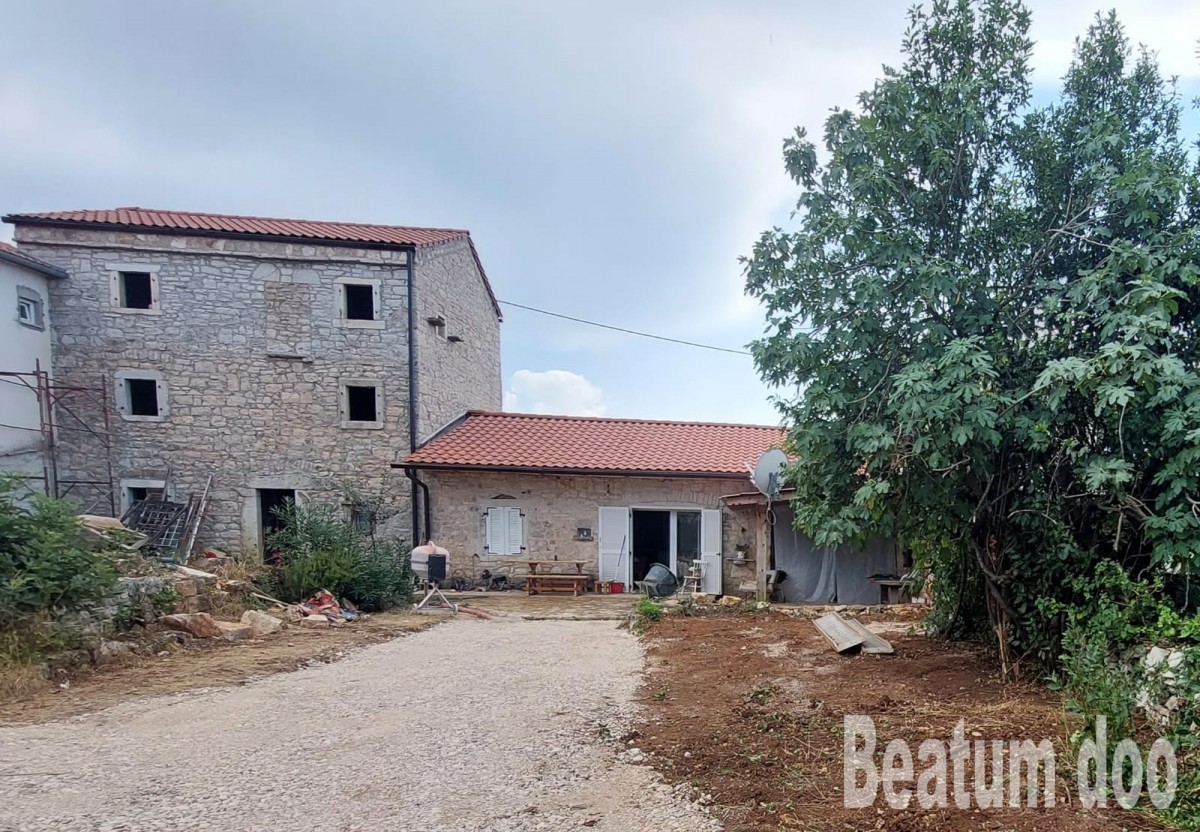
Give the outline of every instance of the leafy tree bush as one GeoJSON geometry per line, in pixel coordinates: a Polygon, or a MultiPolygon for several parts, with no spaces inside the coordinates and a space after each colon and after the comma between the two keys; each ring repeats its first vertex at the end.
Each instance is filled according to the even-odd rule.
{"type": "Polygon", "coordinates": [[[111,595],[115,588],[117,575],[110,558],[101,553],[93,552],[83,537],[74,512],[67,503],[34,494],[26,505],[16,499],[21,490],[19,482],[11,477],[0,477],[0,642],[0,659],[26,660],[35,658],[44,648],[57,642],[54,623],[63,613],[81,608],[111,595]]]}
{"type": "Polygon", "coordinates": [[[268,546],[277,553],[276,572],[280,595],[284,600],[300,601],[325,588],[339,598],[345,598],[364,610],[381,610],[410,601],[412,591],[412,578],[408,549],[402,541],[379,541],[343,517],[339,506],[318,504],[299,506],[289,501],[279,513],[281,528],[269,537],[268,546]]]}
{"type": "Polygon", "coordinates": [[[903,541],[935,576],[936,624],[949,635],[986,635],[997,644],[1006,671],[1040,670],[1056,663],[1063,616],[1049,615],[1040,600],[1077,601],[1072,579],[1111,559],[1130,575],[1166,575],[1168,589],[1187,582],[1200,564],[1200,240],[1197,234],[1200,182],[1180,130],[1181,100],[1149,52],[1133,53],[1115,16],[1099,17],[1079,42],[1057,99],[1044,107],[1031,105],[1029,13],[1018,0],[939,0],[911,12],[901,63],[860,96],[857,109],[834,111],[825,124],[822,153],[802,129],[784,143],[785,165],[800,189],[795,229],[766,231],[747,262],[747,291],[765,304],[769,328],[752,349],[763,379],[799,393],[777,400],[790,431],[797,524],[822,545],[889,535],[903,541]]]}
{"type": "Polygon", "coordinates": [[[34,494],[29,508],[18,505],[13,498],[16,489],[12,479],[0,479],[0,622],[10,622],[47,613],[57,614],[106,597],[114,590],[117,576],[111,560],[105,555],[93,552],[84,539],[73,509],[63,501],[34,494]]]}

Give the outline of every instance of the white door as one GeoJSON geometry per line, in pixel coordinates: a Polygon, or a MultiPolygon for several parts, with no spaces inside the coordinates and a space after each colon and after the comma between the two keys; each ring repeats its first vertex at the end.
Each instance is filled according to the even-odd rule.
{"type": "Polygon", "coordinates": [[[719,595],[722,591],[722,568],[721,545],[722,519],[720,510],[703,510],[701,514],[701,540],[702,582],[704,593],[719,595]]]}
{"type": "Polygon", "coordinates": [[[625,507],[600,507],[599,512],[599,542],[598,573],[600,581],[620,581],[629,586],[631,570],[631,556],[630,552],[631,540],[630,510],[625,507]]]}

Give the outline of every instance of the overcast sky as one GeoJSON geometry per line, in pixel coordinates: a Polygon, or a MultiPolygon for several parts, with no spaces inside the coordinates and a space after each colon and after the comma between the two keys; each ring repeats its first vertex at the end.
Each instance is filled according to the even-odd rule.
{"type": "MultiPolygon", "coordinates": [[[[470,228],[499,298],[639,330],[738,349],[762,332],[762,312],[743,297],[739,260],[763,229],[786,222],[796,195],[779,160],[781,141],[798,124],[817,132],[829,107],[848,105],[878,75],[880,63],[897,61],[906,3],[896,0],[740,2],[733,0],[534,2],[428,0],[424,2],[164,0],[0,0],[0,212],[125,206],[470,228]]],[[[505,400],[507,409],[580,414],[774,423],[777,419],[749,358],[610,333],[508,307],[503,327],[505,400]]],[[[1187,92],[1197,91],[1200,5],[1190,0],[1112,0],[1134,39],[1151,45],[1187,92]]],[[[1033,2],[1036,72],[1045,95],[1068,64],[1072,40],[1100,6],[1094,2],[1033,2]]]]}

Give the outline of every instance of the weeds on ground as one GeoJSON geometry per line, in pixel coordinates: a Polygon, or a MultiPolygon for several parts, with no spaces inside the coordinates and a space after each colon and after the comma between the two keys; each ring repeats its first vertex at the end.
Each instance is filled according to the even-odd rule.
{"type": "Polygon", "coordinates": [[[765,683],[754,687],[747,695],[747,699],[756,704],[764,704],[778,693],[778,687],[770,683],[765,683]]]}
{"type": "Polygon", "coordinates": [[[651,621],[657,621],[661,619],[663,610],[663,606],[650,598],[644,596],[639,599],[635,609],[637,614],[651,621]]]}
{"type": "Polygon", "coordinates": [[[629,629],[632,634],[642,636],[653,623],[661,620],[663,613],[663,606],[647,597],[642,596],[628,618],[619,626],[629,629]]]}

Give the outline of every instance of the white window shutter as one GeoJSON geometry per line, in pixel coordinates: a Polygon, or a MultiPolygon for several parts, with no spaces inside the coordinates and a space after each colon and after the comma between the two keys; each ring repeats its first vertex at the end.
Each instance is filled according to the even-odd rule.
{"type": "Polygon", "coordinates": [[[701,521],[701,553],[703,589],[706,594],[722,594],[722,516],[720,510],[703,510],[701,521]]]}
{"type": "Polygon", "coordinates": [[[504,508],[488,508],[486,515],[485,548],[488,554],[497,555],[507,554],[506,539],[507,528],[504,519],[504,508]]]}
{"type": "Polygon", "coordinates": [[[520,508],[510,507],[506,509],[508,514],[506,523],[507,529],[507,554],[520,555],[524,545],[523,532],[523,520],[520,508]]]}

